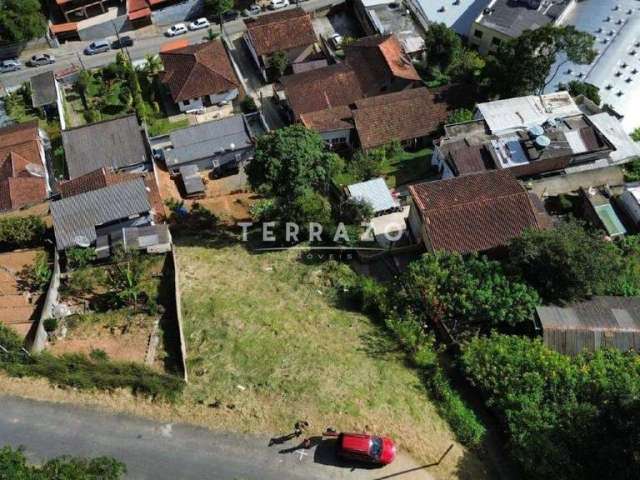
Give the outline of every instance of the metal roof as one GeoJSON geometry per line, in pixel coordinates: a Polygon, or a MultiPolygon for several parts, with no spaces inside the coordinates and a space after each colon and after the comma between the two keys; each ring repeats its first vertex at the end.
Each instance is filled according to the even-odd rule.
{"type": "Polygon", "coordinates": [[[450,0],[407,0],[407,4],[413,11],[423,28],[428,29],[429,24],[434,23],[443,23],[456,31],[460,35],[467,36],[471,26],[478,16],[490,2],[490,0],[460,0],[457,2],[450,0]]]}
{"type": "Polygon", "coordinates": [[[476,107],[486,122],[493,134],[499,134],[543,124],[550,119],[563,118],[575,115],[581,115],[581,112],[568,92],[563,91],[539,96],[526,96],[481,103],[476,107]]]}
{"type": "Polygon", "coordinates": [[[144,135],[135,115],[130,115],[125,117],[104,121],[81,127],[62,131],[62,138],[70,180],[103,167],[116,169],[146,163],[148,159],[144,141],[144,135]]]}
{"type": "Polygon", "coordinates": [[[350,185],[347,188],[351,197],[362,201],[363,200],[370,204],[373,208],[374,213],[377,213],[395,208],[397,204],[383,178],[377,178],[368,181],[350,185]]]}
{"type": "Polygon", "coordinates": [[[615,162],[620,162],[640,156],[640,144],[634,142],[626,132],[623,126],[619,120],[607,113],[602,113],[588,117],[593,124],[606,138],[616,148],[610,155],[611,160],[615,162]]]}
{"type": "Polygon", "coordinates": [[[173,131],[170,135],[170,141],[173,147],[165,150],[165,159],[168,166],[173,167],[197,160],[209,158],[227,151],[240,150],[252,145],[252,139],[243,115],[236,115],[229,117],[173,131]]]}
{"type": "Polygon", "coordinates": [[[56,201],[51,203],[50,207],[53,220],[57,248],[61,250],[77,245],[79,239],[85,239],[92,244],[96,239],[96,226],[116,221],[130,216],[149,212],[151,208],[148,198],[148,194],[142,177],[128,182],[121,183],[56,201]]]}
{"type": "Polygon", "coordinates": [[[555,21],[562,16],[565,12],[573,3],[567,0],[549,0],[544,2],[540,2],[539,8],[531,8],[521,2],[520,3],[509,0],[493,0],[488,7],[489,13],[484,14],[478,19],[478,23],[499,32],[512,38],[516,38],[528,29],[532,30],[543,26],[555,21]]]}
{"type": "MultiPolygon", "coordinates": [[[[588,82],[599,87],[602,103],[610,105],[619,113],[624,116],[622,123],[625,131],[631,131],[640,125],[640,110],[636,106],[640,98],[640,9],[637,0],[620,0],[612,1],[596,0],[578,1],[563,21],[563,24],[575,26],[579,30],[591,33],[596,37],[596,48],[600,53],[592,64],[588,65],[565,64],[559,73],[548,87],[548,91],[555,91],[561,83],[566,84],[573,80],[588,82]]],[[[566,59],[562,55],[558,60],[558,64],[566,59]]],[[[555,72],[556,66],[552,66],[551,72],[555,72]]]]}
{"type": "Polygon", "coordinates": [[[185,192],[187,195],[191,195],[201,193],[205,191],[204,183],[198,172],[198,169],[196,165],[187,165],[180,167],[179,171],[181,176],[184,187],[185,192]]]}
{"type": "Polygon", "coordinates": [[[549,347],[561,353],[575,355],[584,350],[591,351],[604,347],[612,347],[624,351],[632,349],[640,352],[640,297],[618,297],[596,296],[589,300],[562,307],[554,305],[536,307],[538,318],[542,327],[544,343],[549,347]]]}
{"type": "Polygon", "coordinates": [[[595,211],[602,223],[609,236],[617,236],[626,234],[627,232],[614,210],[611,204],[607,204],[605,205],[600,205],[594,206],[595,211]]]}
{"type": "Polygon", "coordinates": [[[34,76],[30,79],[32,95],[32,104],[34,108],[42,107],[44,106],[53,104],[57,102],[57,89],[54,72],[52,71],[48,71],[34,76]]]}

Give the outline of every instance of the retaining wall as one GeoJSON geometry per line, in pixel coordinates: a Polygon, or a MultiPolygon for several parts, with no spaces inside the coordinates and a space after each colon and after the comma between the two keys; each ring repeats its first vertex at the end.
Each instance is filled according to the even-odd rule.
{"type": "Polygon", "coordinates": [[[33,340],[29,346],[30,351],[38,353],[43,350],[47,342],[47,334],[44,328],[44,321],[50,318],[54,318],[54,311],[59,299],[60,277],[60,264],[57,249],[54,254],[54,260],[52,276],[38,323],[35,332],[33,340]]]}
{"type": "Polygon", "coordinates": [[[174,284],[176,317],[179,336],[180,350],[184,380],[188,383],[187,358],[187,354],[186,345],[184,337],[184,333],[182,313],[181,302],[181,292],[179,280],[179,269],[174,245],[172,246],[171,255],[171,260],[173,265],[174,279],[174,284]]]}

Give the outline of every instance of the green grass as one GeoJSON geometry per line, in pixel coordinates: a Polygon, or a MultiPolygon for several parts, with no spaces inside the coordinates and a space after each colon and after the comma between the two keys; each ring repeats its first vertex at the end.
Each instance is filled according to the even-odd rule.
{"type": "Polygon", "coordinates": [[[405,152],[391,159],[384,174],[388,185],[392,188],[405,184],[429,178],[431,173],[430,168],[431,157],[433,152],[431,148],[424,148],[413,152],[405,152]]]}
{"type": "Polygon", "coordinates": [[[153,137],[156,136],[167,134],[176,129],[185,128],[189,126],[189,122],[188,118],[181,119],[177,121],[172,122],[167,118],[160,118],[152,121],[149,127],[149,136],[153,137]]]}
{"type": "Polygon", "coordinates": [[[198,238],[196,246],[178,246],[178,252],[190,385],[185,394],[187,400],[205,404],[218,400],[224,404],[232,404],[249,420],[237,427],[246,430],[286,431],[297,418],[307,418],[317,431],[328,424],[343,429],[363,429],[367,424],[371,430],[391,435],[421,460],[434,460],[453,442],[453,435],[432,404],[416,371],[406,366],[403,353],[399,346],[362,314],[338,308],[332,300],[333,291],[321,266],[302,263],[294,251],[273,253],[251,254],[241,245],[219,246],[212,240],[198,238]]]}

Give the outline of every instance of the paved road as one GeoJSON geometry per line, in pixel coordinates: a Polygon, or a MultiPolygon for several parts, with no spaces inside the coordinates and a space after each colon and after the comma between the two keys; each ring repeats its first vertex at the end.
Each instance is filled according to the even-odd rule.
{"type": "Polygon", "coordinates": [[[354,469],[347,465],[337,466],[330,445],[321,445],[301,456],[297,452],[279,453],[279,449],[291,446],[267,447],[267,438],[218,433],[191,426],[154,423],[140,418],[105,413],[73,406],[33,401],[0,395],[0,445],[26,446],[27,456],[34,462],[65,454],[84,456],[112,456],[126,463],[130,479],[178,480],[202,480],[206,479],[225,480],[338,480],[342,479],[367,480],[390,478],[401,480],[427,480],[433,478],[403,456],[385,469],[354,469]]]}
{"type": "MultiPolygon", "coordinates": [[[[86,56],[81,52],[91,42],[83,41],[64,43],[59,49],[42,50],[54,55],[56,59],[56,64],[33,68],[25,67],[19,71],[4,74],[0,74],[0,87],[11,89],[19,86],[37,73],[52,70],[62,70],[72,65],[83,66],[87,68],[95,68],[114,62],[117,52],[113,51],[92,56],[86,56]]],[[[133,61],[140,60],[147,54],[155,54],[159,52],[161,45],[171,40],[165,36],[161,30],[156,33],[142,38],[136,38],[134,46],[128,49],[133,61]]],[[[300,4],[307,11],[316,11],[325,9],[331,6],[342,4],[346,0],[309,0],[300,4]]],[[[247,29],[242,18],[234,21],[224,23],[224,30],[227,36],[232,37],[242,33],[247,29]]],[[[187,38],[192,42],[201,40],[207,36],[207,30],[199,30],[177,38],[187,38]]],[[[212,23],[213,32],[219,33],[220,29],[216,24],[212,23]]],[[[123,33],[135,38],[139,31],[123,33]]],[[[107,39],[111,41],[116,39],[115,35],[107,39]]]]}

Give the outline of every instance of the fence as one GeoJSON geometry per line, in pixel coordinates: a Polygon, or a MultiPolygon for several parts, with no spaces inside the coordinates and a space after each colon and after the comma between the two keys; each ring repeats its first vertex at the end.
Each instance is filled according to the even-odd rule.
{"type": "Polygon", "coordinates": [[[188,0],[179,4],[164,8],[165,9],[157,10],[152,12],[152,19],[154,24],[161,26],[169,25],[189,19],[195,18],[202,15],[204,2],[203,0],[188,0]]]}
{"type": "Polygon", "coordinates": [[[188,383],[187,359],[186,344],[184,338],[184,333],[182,313],[181,302],[181,292],[179,280],[179,270],[175,248],[172,246],[171,255],[171,260],[173,265],[174,279],[174,284],[176,317],[179,336],[180,350],[182,361],[182,368],[185,382],[188,383]]]}

